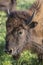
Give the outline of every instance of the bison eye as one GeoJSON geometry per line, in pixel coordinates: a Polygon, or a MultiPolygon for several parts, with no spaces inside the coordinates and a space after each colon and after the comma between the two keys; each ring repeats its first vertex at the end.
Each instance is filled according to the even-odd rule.
{"type": "Polygon", "coordinates": [[[19,30],[18,33],[19,34],[21,35],[23,32],[23,30],[19,30]]]}
{"type": "Polygon", "coordinates": [[[20,29],[19,31],[18,29],[18,34],[21,35],[25,34],[24,33],[24,29],[20,29]]]}
{"type": "Polygon", "coordinates": [[[19,31],[19,34],[22,34],[22,31],[19,31]]]}

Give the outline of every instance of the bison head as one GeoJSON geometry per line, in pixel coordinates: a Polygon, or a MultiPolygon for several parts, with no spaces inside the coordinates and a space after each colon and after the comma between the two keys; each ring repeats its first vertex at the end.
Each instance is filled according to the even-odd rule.
{"type": "MultiPolygon", "coordinates": [[[[15,16],[14,13],[12,15],[11,14],[6,23],[7,35],[6,35],[6,46],[5,46],[6,47],[6,52],[9,53],[14,56],[17,57],[24,49],[27,49],[30,48],[31,44],[30,44],[31,37],[30,36],[31,36],[31,34],[30,31],[31,29],[35,28],[36,25],[37,25],[37,22],[32,22],[32,19],[33,19],[34,13],[32,14],[32,16],[29,15],[29,17],[27,17],[28,19],[25,18],[22,18],[24,15],[23,15],[19,17],[20,13],[18,14],[18,13],[15,13],[15,16]],[[14,15],[14,16],[13,16],[14,15]]],[[[27,14],[28,15],[28,14],[27,14]]]]}

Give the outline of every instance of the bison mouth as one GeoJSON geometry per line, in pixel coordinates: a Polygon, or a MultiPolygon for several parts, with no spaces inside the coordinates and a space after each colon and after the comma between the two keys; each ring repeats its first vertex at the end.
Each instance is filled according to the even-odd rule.
{"type": "Polygon", "coordinates": [[[5,48],[4,52],[8,54],[11,54],[12,52],[12,50],[6,50],[5,48]]]}
{"type": "Polygon", "coordinates": [[[10,50],[4,50],[4,52],[10,55],[13,55],[11,56],[15,59],[18,59],[20,57],[20,53],[18,53],[18,50],[14,51],[12,49],[10,50]]]}

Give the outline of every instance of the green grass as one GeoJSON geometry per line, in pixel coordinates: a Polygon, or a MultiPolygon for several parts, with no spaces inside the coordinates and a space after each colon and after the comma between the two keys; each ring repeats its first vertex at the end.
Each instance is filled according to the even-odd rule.
{"type": "Polygon", "coordinates": [[[35,0],[17,0],[17,9],[20,10],[18,9],[22,10],[29,9],[31,5],[32,5],[35,0]]]}
{"type": "MultiPolygon", "coordinates": [[[[38,62],[37,58],[38,58],[36,54],[31,54],[31,51],[25,51],[22,53],[21,54],[20,58],[18,60],[14,60],[11,55],[6,54],[3,50],[4,50],[5,45],[5,41],[6,31],[6,22],[7,18],[2,16],[6,15],[6,13],[2,12],[0,12],[1,17],[0,18],[0,65],[43,65],[43,62],[41,63],[38,62]]],[[[28,9],[31,5],[31,3],[32,5],[34,0],[18,0],[17,3],[17,9],[22,10],[28,9]]]]}

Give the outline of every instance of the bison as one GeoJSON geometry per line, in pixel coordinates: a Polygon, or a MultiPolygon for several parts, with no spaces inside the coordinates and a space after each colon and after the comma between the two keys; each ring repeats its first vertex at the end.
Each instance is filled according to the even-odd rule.
{"type": "Polygon", "coordinates": [[[43,0],[36,0],[35,2],[28,10],[24,11],[17,11],[11,12],[6,23],[6,43],[5,48],[6,50],[5,51],[10,54],[14,56],[15,58],[19,56],[22,51],[28,49],[26,50],[31,50],[37,53],[39,57],[41,60],[42,62],[43,58],[43,0]]]}
{"type": "Polygon", "coordinates": [[[15,10],[16,8],[16,0],[0,0],[0,10],[7,12],[9,15],[10,12],[15,10]]]}

